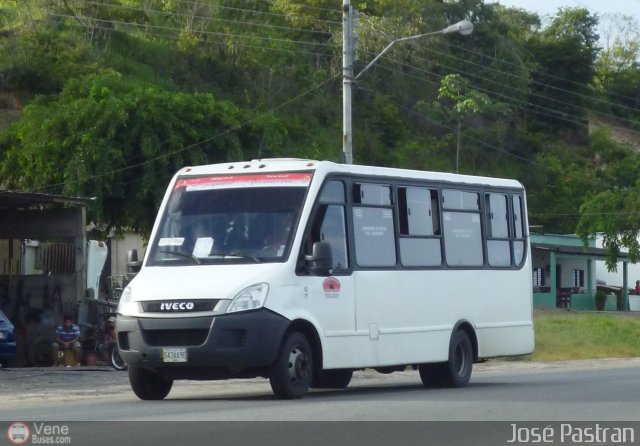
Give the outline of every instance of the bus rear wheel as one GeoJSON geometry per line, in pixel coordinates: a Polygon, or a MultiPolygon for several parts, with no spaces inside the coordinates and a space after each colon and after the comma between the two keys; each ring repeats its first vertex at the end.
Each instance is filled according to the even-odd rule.
{"type": "Polygon", "coordinates": [[[311,347],[305,336],[299,332],[291,332],[285,337],[280,350],[270,370],[269,379],[272,390],[277,397],[281,399],[295,399],[300,398],[306,394],[311,384],[313,373],[313,359],[311,347]]]}
{"type": "Polygon", "coordinates": [[[468,334],[463,330],[457,330],[451,337],[449,349],[449,358],[447,362],[443,363],[423,364],[419,366],[419,371],[421,379],[424,385],[428,387],[453,387],[458,388],[467,386],[471,378],[473,363],[473,348],[468,334]]]}
{"type": "Polygon", "coordinates": [[[441,379],[444,386],[449,387],[465,387],[469,383],[472,372],[473,362],[473,348],[468,334],[463,330],[457,330],[451,338],[449,350],[449,359],[442,371],[441,379]]]}
{"type": "Polygon", "coordinates": [[[345,389],[349,384],[353,375],[353,370],[318,370],[315,375],[311,386],[315,388],[334,389],[345,389]]]}
{"type": "Polygon", "coordinates": [[[136,366],[129,366],[129,378],[132,389],[138,398],[145,400],[162,400],[167,396],[171,389],[174,381],[166,378],[159,373],[136,366]]]}

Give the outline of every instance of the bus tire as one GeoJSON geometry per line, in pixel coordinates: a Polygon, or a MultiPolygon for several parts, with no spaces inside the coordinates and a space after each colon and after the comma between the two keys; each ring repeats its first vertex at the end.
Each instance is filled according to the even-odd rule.
{"type": "Polygon", "coordinates": [[[120,355],[118,346],[114,345],[111,349],[110,356],[109,354],[111,364],[114,369],[120,371],[125,371],[128,369],[128,365],[124,361],[120,355]]]}
{"type": "Polygon", "coordinates": [[[439,372],[441,384],[446,387],[454,387],[458,388],[467,386],[471,377],[473,364],[473,350],[471,342],[468,335],[464,330],[460,329],[455,332],[450,340],[449,353],[449,361],[443,365],[439,372]]]}
{"type": "Polygon", "coordinates": [[[312,387],[316,388],[333,389],[345,389],[349,384],[353,375],[353,370],[319,370],[314,377],[312,387]]]}
{"type": "Polygon", "coordinates": [[[433,363],[428,364],[421,364],[418,368],[420,377],[422,382],[425,387],[434,388],[442,386],[442,381],[443,369],[448,364],[433,363]]]}
{"type": "Polygon", "coordinates": [[[280,350],[275,360],[270,369],[269,375],[269,379],[272,390],[277,397],[281,399],[297,399],[303,397],[307,392],[311,384],[313,373],[313,359],[311,347],[305,336],[299,332],[290,332],[284,339],[280,350]]]}
{"type": "Polygon", "coordinates": [[[128,371],[130,384],[135,395],[142,400],[161,400],[165,398],[172,388],[173,380],[166,378],[159,373],[137,366],[130,366],[128,371]]]}

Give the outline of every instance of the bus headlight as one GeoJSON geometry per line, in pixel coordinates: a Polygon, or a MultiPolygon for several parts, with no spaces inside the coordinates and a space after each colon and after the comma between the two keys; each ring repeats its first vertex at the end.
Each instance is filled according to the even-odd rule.
{"type": "Polygon", "coordinates": [[[133,302],[132,291],[131,286],[126,286],[122,293],[118,305],[117,313],[126,316],[130,316],[134,315],[138,313],[138,307],[137,302],[133,302]]]}
{"type": "Polygon", "coordinates": [[[269,286],[267,283],[258,283],[250,286],[241,291],[234,297],[227,310],[227,313],[252,310],[263,307],[267,297],[269,286]]]}

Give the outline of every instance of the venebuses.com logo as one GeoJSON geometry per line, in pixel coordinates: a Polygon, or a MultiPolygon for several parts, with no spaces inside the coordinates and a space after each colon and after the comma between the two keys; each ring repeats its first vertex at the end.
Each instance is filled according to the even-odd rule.
{"type": "Polygon", "coordinates": [[[25,444],[28,442],[30,435],[30,431],[29,427],[26,423],[20,422],[13,422],[9,427],[7,431],[7,436],[9,440],[12,444],[21,445],[25,444]]]}
{"type": "Polygon", "coordinates": [[[14,422],[7,428],[7,437],[11,444],[19,445],[30,444],[46,444],[67,445],[72,443],[70,432],[70,427],[66,424],[38,422],[32,422],[31,426],[24,422],[14,422]]]}

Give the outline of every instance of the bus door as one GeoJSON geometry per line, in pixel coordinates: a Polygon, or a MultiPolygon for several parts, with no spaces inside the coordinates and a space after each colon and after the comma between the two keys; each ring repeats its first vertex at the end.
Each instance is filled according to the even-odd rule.
{"type": "Polygon", "coordinates": [[[353,280],[347,246],[347,234],[344,184],[340,181],[330,181],[323,187],[319,201],[308,225],[302,251],[302,255],[311,255],[314,242],[328,242],[332,249],[333,268],[327,275],[299,274],[299,280],[305,299],[305,309],[309,312],[319,325],[320,334],[323,338],[324,356],[324,368],[348,367],[353,346],[349,346],[349,342],[354,342],[355,326],[355,309],[353,280]]]}

